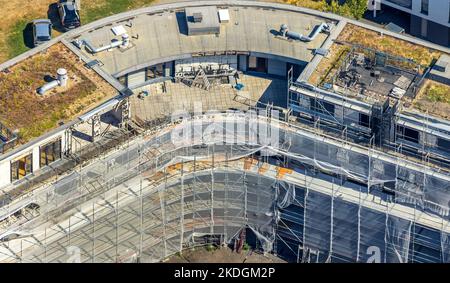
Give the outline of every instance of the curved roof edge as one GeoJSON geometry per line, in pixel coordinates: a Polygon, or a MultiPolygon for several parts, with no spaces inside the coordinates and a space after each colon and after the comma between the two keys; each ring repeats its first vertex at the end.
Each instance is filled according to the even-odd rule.
{"type": "Polygon", "coordinates": [[[387,30],[334,14],[286,4],[267,2],[236,0],[207,0],[203,1],[186,1],[174,3],[151,6],[125,12],[104,18],[82,26],[59,36],[46,43],[41,45],[5,62],[0,65],[0,70],[3,70],[29,57],[46,49],[50,46],[64,39],[72,38],[78,36],[87,31],[101,27],[114,22],[126,20],[141,14],[161,12],[174,9],[178,9],[187,7],[210,6],[240,6],[257,7],[269,9],[285,10],[304,13],[337,21],[343,21],[371,30],[378,32],[416,44],[441,51],[450,54],[450,49],[424,40],[391,32],[387,30]]]}

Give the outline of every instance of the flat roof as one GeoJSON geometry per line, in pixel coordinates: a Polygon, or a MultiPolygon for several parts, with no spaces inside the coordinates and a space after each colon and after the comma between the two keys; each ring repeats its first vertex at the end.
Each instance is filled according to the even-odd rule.
{"type": "Polygon", "coordinates": [[[17,63],[0,73],[0,122],[13,131],[19,130],[19,144],[23,144],[56,128],[62,123],[66,123],[74,119],[79,115],[97,106],[118,93],[114,88],[92,70],[85,67],[82,61],[62,43],[57,43],[45,50],[17,63]],[[36,90],[50,80],[55,79],[57,68],[65,68],[68,72],[69,81],[66,89],[58,86],[42,95],[38,95],[36,90]]]}
{"type": "Polygon", "coordinates": [[[427,79],[413,100],[411,100],[404,104],[405,108],[414,109],[425,114],[426,114],[438,117],[443,119],[450,120],[450,85],[443,84],[429,79],[427,79]]]}
{"type": "MultiPolygon", "coordinates": [[[[289,41],[275,37],[282,23],[287,24],[291,31],[309,35],[315,26],[329,20],[315,16],[292,11],[251,7],[234,6],[228,8],[230,16],[230,22],[220,24],[220,34],[198,35],[188,36],[184,9],[174,10],[151,14],[140,14],[133,18],[131,25],[123,24],[131,36],[130,40],[132,47],[126,50],[115,49],[107,52],[103,52],[93,55],[84,50],[82,51],[90,58],[99,60],[104,64],[102,68],[114,75],[122,74],[133,67],[140,65],[150,65],[162,62],[164,58],[169,61],[182,55],[188,55],[203,52],[246,51],[271,54],[294,59],[300,61],[309,62],[314,56],[313,49],[320,47],[326,39],[328,35],[321,33],[311,42],[289,41]]],[[[83,33],[76,38],[88,40],[95,46],[102,46],[110,43],[112,39],[118,38],[111,32],[111,24],[88,32],[83,33]]]]}

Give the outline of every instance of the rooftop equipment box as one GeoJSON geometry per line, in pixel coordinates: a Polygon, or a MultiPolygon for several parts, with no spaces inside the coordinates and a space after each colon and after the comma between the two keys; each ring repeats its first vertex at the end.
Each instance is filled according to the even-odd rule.
{"type": "Polygon", "coordinates": [[[188,35],[220,34],[220,27],[217,8],[214,6],[208,6],[206,7],[196,7],[186,8],[185,11],[188,30],[188,35]]]}
{"type": "Polygon", "coordinates": [[[230,20],[229,12],[228,9],[219,9],[218,11],[219,15],[219,19],[220,23],[228,23],[230,20]]]}

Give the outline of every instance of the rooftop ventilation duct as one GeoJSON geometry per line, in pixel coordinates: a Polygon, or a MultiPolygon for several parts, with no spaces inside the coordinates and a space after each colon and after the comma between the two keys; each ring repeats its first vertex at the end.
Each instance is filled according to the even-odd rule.
{"type": "Polygon", "coordinates": [[[89,40],[82,39],[75,42],[76,45],[80,48],[84,45],[93,54],[118,47],[128,48],[130,41],[129,35],[127,34],[123,34],[121,40],[113,39],[110,44],[103,46],[99,47],[95,47],[89,40]]]}
{"type": "Polygon", "coordinates": [[[58,86],[65,87],[67,86],[68,80],[67,70],[63,68],[59,68],[57,71],[57,79],[47,83],[38,89],[38,93],[41,95],[45,94],[48,91],[58,86]]]}
{"type": "Polygon", "coordinates": [[[305,36],[301,34],[291,31],[289,31],[288,27],[286,24],[282,24],[280,28],[280,32],[284,38],[285,37],[286,37],[307,42],[309,42],[315,39],[320,32],[329,32],[330,30],[330,26],[326,23],[321,23],[321,24],[315,27],[313,31],[309,36],[305,36]]]}

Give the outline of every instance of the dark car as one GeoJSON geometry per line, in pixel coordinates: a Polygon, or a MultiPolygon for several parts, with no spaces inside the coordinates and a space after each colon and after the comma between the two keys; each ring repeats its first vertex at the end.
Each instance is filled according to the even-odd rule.
{"type": "Polygon", "coordinates": [[[37,19],[39,20],[35,20],[32,22],[33,30],[33,40],[34,46],[37,46],[42,43],[50,40],[51,38],[52,25],[50,20],[46,19],[37,19]]]}
{"type": "Polygon", "coordinates": [[[78,7],[75,1],[60,0],[58,3],[58,11],[60,16],[61,22],[61,24],[64,30],[70,30],[79,27],[81,24],[81,22],[79,14],[78,7]]]}

